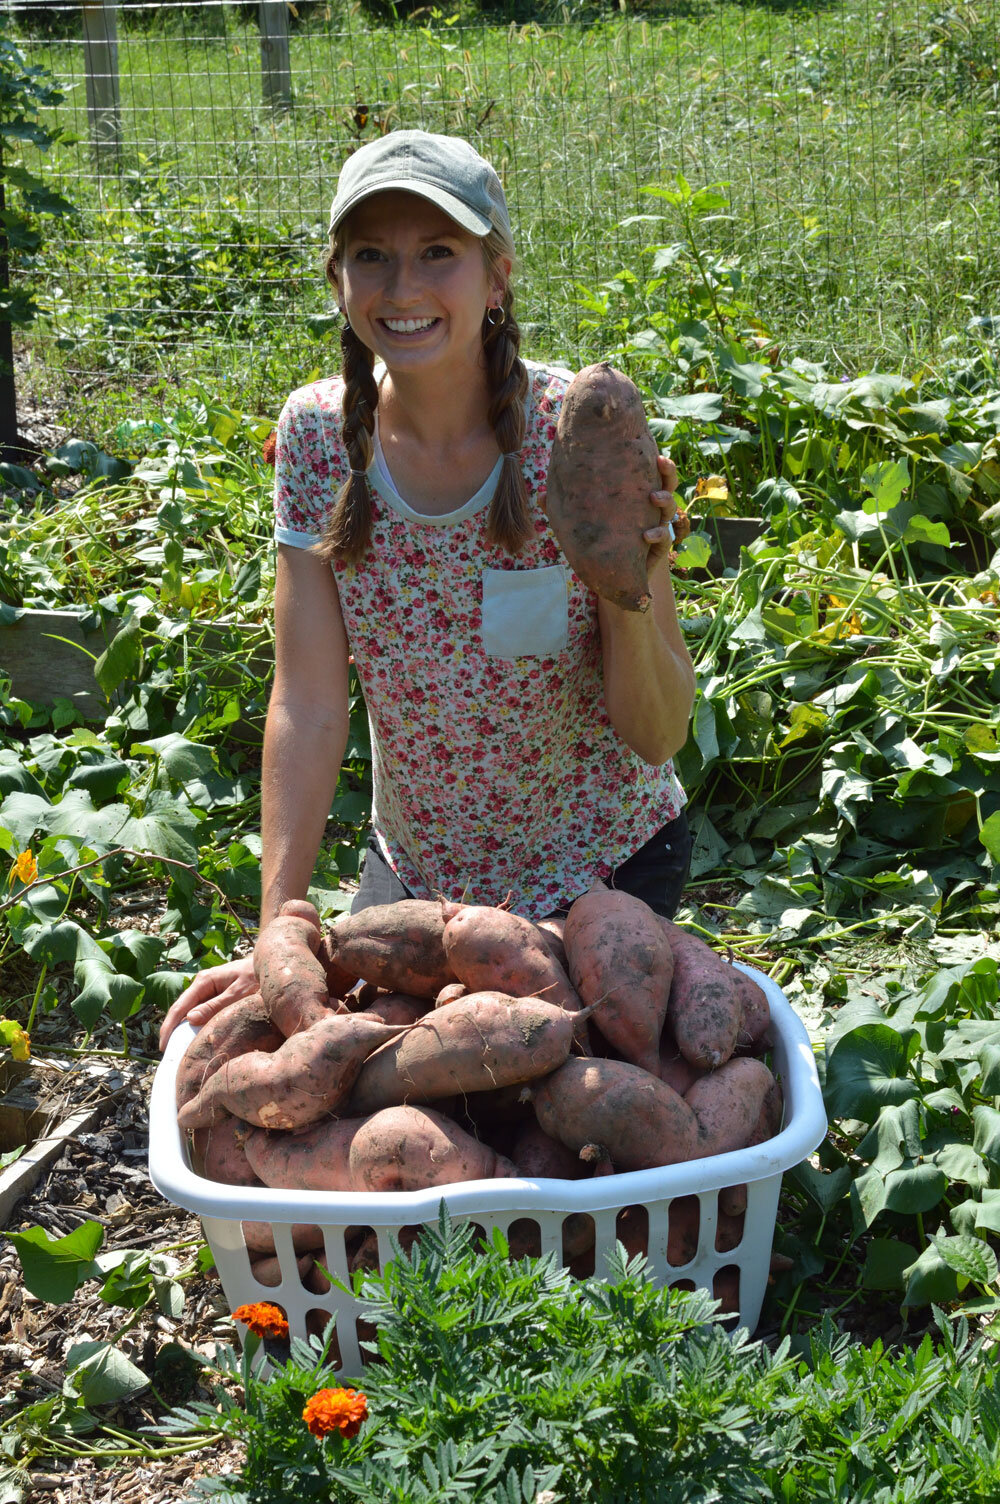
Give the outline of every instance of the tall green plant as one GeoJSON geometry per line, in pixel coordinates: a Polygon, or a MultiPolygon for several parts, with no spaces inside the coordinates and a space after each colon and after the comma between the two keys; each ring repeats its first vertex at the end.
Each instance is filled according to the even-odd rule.
{"type": "Polygon", "coordinates": [[[77,213],[72,204],[24,164],[24,149],[27,144],[44,152],[58,142],[70,140],[67,131],[41,123],[41,108],[59,103],[64,97],[47,71],[39,66],[29,66],[19,46],[6,34],[7,19],[0,17],[0,453],[4,459],[19,451],[13,367],[12,326],[30,326],[40,311],[29,286],[12,284],[11,263],[22,265],[39,251],[43,236],[38,222],[43,215],[60,217],[77,213]]]}

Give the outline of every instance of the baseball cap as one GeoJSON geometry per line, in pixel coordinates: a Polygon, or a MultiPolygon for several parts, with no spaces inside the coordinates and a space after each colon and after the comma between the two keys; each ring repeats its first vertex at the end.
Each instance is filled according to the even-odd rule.
{"type": "Polygon", "coordinates": [[[464,229],[483,238],[495,227],[511,233],[507,205],[501,181],[492,166],[463,139],[414,130],[398,130],[365,144],[348,158],[341,171],[331,210],[329,228],[331,235],[358,204],[379,192],[394,189],[411,192],[435,204],[464,229]]]}

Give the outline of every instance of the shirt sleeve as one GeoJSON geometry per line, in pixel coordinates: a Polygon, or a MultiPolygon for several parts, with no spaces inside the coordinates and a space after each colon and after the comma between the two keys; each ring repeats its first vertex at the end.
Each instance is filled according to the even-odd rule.
{"type": "Polygon", "coordinates": [[[336,383],[324,382],[294,391],[284,405],[278,422],[275,454],[274,509],[275,516],[274,537],[277,543],[305,549],[318,542],[323,535],[330,512],[349,469],[339,435],[339,391],[336,383]]]}

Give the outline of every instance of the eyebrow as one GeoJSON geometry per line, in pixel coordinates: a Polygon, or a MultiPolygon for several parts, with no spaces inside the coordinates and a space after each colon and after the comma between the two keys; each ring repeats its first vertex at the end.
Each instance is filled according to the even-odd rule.
{"type": "MultiPolygon", "coordinates": [[[[429,234],[420,238],[420,243],[426,245],[434,244],[446,240],[458,240],[462,238],[457,228],[453,230],[445,230],[429,234]]],[[[357,231],[348,237],[349,241],[360,242],[373,245],[378,245],[384,243],[384,237],[376,233],[362,233],[357,231]]]]}

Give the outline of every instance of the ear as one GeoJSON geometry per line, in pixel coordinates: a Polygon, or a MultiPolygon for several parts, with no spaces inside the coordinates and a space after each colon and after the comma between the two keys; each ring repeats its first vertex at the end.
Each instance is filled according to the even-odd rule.
{"type": "Polygon", "coordinates": [[[502,304],[507,291],[512,270],[512,261],[505,257],[501,261],[490,283],[490,294],[502,304]]]}

